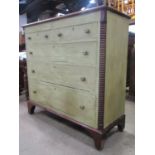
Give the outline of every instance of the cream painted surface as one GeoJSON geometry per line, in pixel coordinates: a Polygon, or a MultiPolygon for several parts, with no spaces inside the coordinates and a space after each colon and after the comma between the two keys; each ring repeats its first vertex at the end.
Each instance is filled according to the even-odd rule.
{"type": "Polygon", "coordinates": [[[39,32],[49,30],[53,27],[52,26],[51,22],[46,22],[48,23],[38,24],[33,26],[27,27],[24,28],[24,30],[26,35],[29,33],[39,32]]]}
{"type": "Polygon", "coordinates": [[[99,12],[92,12],[94,13],[90,13],[76,16],[72,17],[59,20],[46,22],[47,23],[42,23],[35,25],[33,25],[29,27],[25,27],[25,33],[39,32],[42,31],[60,28],[71,26],[75,27],[74,26],[76,25],[85,24],[93,22],[98,22],[100,20],[99,17],[99,12]]]}
{"type": "Polygon", "coordinates": [[[125,94],[126,79],[127,65],[127,57],[128,37],[128,28],[129,20],[125,18],[113,13],[109,11],[107,13],[107,30],[106,51],[106,62],[105,83],[105,100],[104,119],[104,123],[105,127],[106,127],[115,120],[123,114],[124,114],[125,94]]]}
{"type": "Polygon", "coordinates": [[[98,42],[85,42],[87,43],[80,42],[82,43],[78,43],[60,44],[55,44],[45,45],[47,46],[42,45],[32,44],[32,46],[29,45],[28,48],[28,57],[29,61],[37,61],[35,60],[46,62],[62,62],[68,64],[78,65],[95,66],[97,65],[97,58],[99,50],[97,49],[98,45],[98,42]]]}
{"type": "Polygon", "coordinates": [[[96,100],[94,95],[90,95],[89,93],[61,86],[51,84],[44,82],[39,82],[33,79],[29,78],[29,82],[31,86],[30,89],[30,99],[33,101],[37,102],[42,105],[43,104],[45,105],[43,106],[49,107],[56,110],[57,111],[62,114],[63,113],[75,120],[85,124],[91,126],[95,128],[97,127],[96,112],[96,104],[95,102],[96,100]],[[36,91],[36,94],[33,93],[33,91],[36,91]]]}
{"type": "MultiPolygon", "coordinates": [[[[99,74],[99,70],[100,24],[100,11],[95,12],[50,22],[28,27],[25,28],[26,36],[26,45],[28,52],[33,52],[28,54],[28,75],[29,83],[30,99],[39,103],[44,106],[49,107],[60,113],[70,117],[89,126],[97,128],[98,114],[98,94],[99,74]],[[90,54],[84,55],[85,50],[90,54]],[[88,29],[91,33],[85,33],[88,29]],[[85,78],[85,81],[81,81],[81,78],[85,78]],[[57,35],[61,33],[61,37],[57,35]],[[27,37],[31,37],[30,41],[27,37]],[[35,69],[35,73],[31,72],[35,69]]],[[[104,126],[107,126],[124,113],[125,88],[126,76],[127,54],[128,26],[129,21],[125,18],[108,11],[107,16],[107,31],[106,54],[105,92],[104,126]]]]}
{"type": "Polygon", "coordinates": [[[67,43],[81,41],[96,41],[98,37],[98,23],[96,22],[97,23],[82,24],[82,25],[66,27],[65,28],[61,28],[53,30],[44,31],[40,32],[32,33],[26,35],[27,43],[30,44],[38,43],[39,44],[43,44],[58,43],[67,43]],[[31,37],[31,40],[27,39],[30,37],[31,37]],[[89,31],[89,33],[86,33],[86,31],[89,31]],[[48,36],[48,38],[45,37],[48,36]],[[62,36],[59,36],[60,35],[62,36]]]}
{"type": "Polygon", "coordinates": [[[44,63],[36,61],[32,61],[34,62],[29,62],[28,65],[29,69],[28,70],[28,74],[29,76],[40,80],[45,81],[52,83],[59,84],[72,87],[79,89],[87,90],[88,91],[93,92],[95,91],[96,79],[96,69],[95,67],[91,67],[68,65],[60,63],[44,63]],[[85,81],[82,81],[82,78],[85,78],[85,81]],[[32,73],[33,70],[35,70],[35,73],[32,73]]]}
{"type": "Polygon", "coordinates": [[[42,103],[40,104],[44,105],[48,104],[46,102],[48,98],[48,91],[50,90],[46,89],[45,85],[41,85],[37,84],[39,83],[39,80],[35,79],[29,77],[29,96],[30,100],[34,101],[38,103],[42,103]]]}
{"type": "Polygon", "coordinates": [[[32,33],[26,35],[26,39],[28,44],[35,44],[33,43],[43,44],[58,43],[67,43],[81,41],[79,42],[86,41],[96,41],[99,34],[98,35],[97,27],[98,23],[92,23],[88,24],[85,24],[76,26],[72,26],[58,29],[45,31],[40,32],[32,33]],[[86,33],[87,30],[91,31],[89,32],[91,33],[86,33]],[[31,40],[27,39],[30,37],[31,37],[31,40]],[[48,35],[48,38],[44,37],[48,35]],[[60,35],[62,36],[59,36],[60,35]]]}
{"type": "Polygon", "coordinates": [[[98,98],[99,58],[99,53],[100,19],[100,12],[98,11],[96,12],[90,13],[83,15],[76,16],[60,20],[45,23],[29,27],[25,27],[26,37],[26,48],[28,52],[28,79],[29,84],[30,100],[34,101],[46,107],[52,108],[52,109],[61,114],[63,114],[73,119],[92,127],[97,128],[98,115],[98,98]],[[81,78],[85,78],[85,81],[82,81],[81,78]],[[88,29],[90,33],[85,33],[88,29]],[[32,70],[35,70],[35,73],[32,73],[32,70]],[[61,32],[62,36],[58,37],[61,32]],[[48,34],[48,38],[44,37],[48,34]],[[32,37],[29,41],[28,37],[32,37]],[[87,50],[88,54],[84,54],[87,50]]]}

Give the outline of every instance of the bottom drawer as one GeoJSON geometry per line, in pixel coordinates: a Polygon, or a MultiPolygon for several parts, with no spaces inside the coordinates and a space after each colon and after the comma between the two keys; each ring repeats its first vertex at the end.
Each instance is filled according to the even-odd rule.
{"type": "Polygon", "coordinates": [[[51,84],[50,84],[43,82],[38,82],[33,80],[29,80],[29,86],[30,96],[30,100],[37,102],[42,105],[48,107],[52,108],[54,110],[59,113],[64,114],[69,117],[75,120],[95,128],[97,127],[96,111],[97,109],[96,103],[96,99],[94,95],[90,94],[87,92],[74,89],[67,87],[51,84]]]}

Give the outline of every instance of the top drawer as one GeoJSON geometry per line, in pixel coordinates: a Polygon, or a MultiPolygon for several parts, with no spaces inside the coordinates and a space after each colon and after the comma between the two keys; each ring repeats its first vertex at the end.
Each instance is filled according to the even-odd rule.
{"type": "Polygon", "coordinates": [[[98,23],[90,23],[88,24],[80,25],[76,26],[72,26],[58,29],[50,30],[39,32],[34,33],[26,34],[26,44],[32,44],[36,43],[41,44],[60,43],[76,42],[89,41],[94,41],[98,40],[99,36],[99,28],[98,23]]]}
{"type": "Polygon", "coordinates": [[[47,30],[60,28],[65,27],[76,25],[85,24],[95,22],[99,22],[100,20],[100,12],[90,12],[92,13],[85,14],[81,14],[81,15],[68,18],[66,18],[59,20],[44,22],[34,25],[24,28],[26,29],[24,30],[26,34],[29,33],[38,32],[47,30]]]}

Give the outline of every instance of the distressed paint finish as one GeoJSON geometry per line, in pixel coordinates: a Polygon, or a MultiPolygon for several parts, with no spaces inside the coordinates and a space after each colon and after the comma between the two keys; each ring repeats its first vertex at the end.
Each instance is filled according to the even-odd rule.
{"type": "Polygon", "coordinates": [[[96,73],[96,67],[78,66],[72,65],[68,65],[61,63],[47,63],[43,62],[43,63],[35,61],[31,62],[30,61],[28,67],[29,65],[28,73],[29,77],[34,77],[32,78],[38,79],[42,81],[45,81],[50,83],[61,84],[61,85],[73,87],[78,89],[82,89],[90,92],[94,92],[95,91],[96,81],[97,80],[96,73]],[[35,72],[35,73],[33,72],[34,70],[35,72]],[[85,78],[84,80],[82,79],[85,78]]]}
{"type": "Polygon", "coordinates": [[[88,23],[98,22],[100,20],[99,17],[99,11],[98,11],[91,13],[91,12],[86,14],[80,15],[73,17],[63,19],[50,22],[50,21],[46,23],[42,23],[38,25],[33,25],[29,27],[26,27],[25,32],[26,33],[40,32],[48,30],[52,30],[60,28],[64,28],[66,27],[79,25],[84,24],[84,25],[88,23]]]}
{"type": "Polygon", "coordinates": [[[104,127],[106,127],[122,115],[124,114],[125,94],[126,75],[127,61],[127,56],[128,32],[128,28],[129,20],[125,18],[113,13],[109,11],[107,11],[107,28],[106,49],[106,63],[105,84],[105,95],[104,116],[104,127]]]}
{"type": "Polygon", "coordinates": [[[36,102],[44,107],[51,109],[61,114],[64,114],[72,119],[94,128],[98,129],[99,93],[99,65],[102,60],[106,67],[105,78],[105,92],[104,108],[103,115],[104,123],[104,127],[106,127],[114,121],[124,114],[125,83],[125,79],[127,54],[127,37],[128,19],[108,11],[107,16],[106,37],[106,58],[105,56],[106,61],[100,59],[100,20],[105,20],[106,13],[101,19],[100,9],[98,11],[67,18],[25,27],[26,37],[26,46],[28,53],[28,80],[29,84],[30,100],[36,102]],[[85,77],[85,80],[80,79],[85,77]]]}
{"type": "Polygon", "coordinates": [[[97,41],[93,41],[91,42],[85,42],[61,44],[49,44],[45,46],[46,45],[34,44],[28,45],[27,49],[29,49],[28,52],[28,59],[31,61],[45,62],[56,62],[76,65],[85,66],[97,66],[98,63],[97,60],[98,55],[99,51],[98,47],[98,43],[97,41]],[[43,52],[44,51],[46,52],[43,52]]]}
{"type": "Polygon", "coordinates": [[[98,23],[96,22],[91,23],[78,25],[75,25],[67,27],[58,28],[58,29],[44,31],[32,33],[27,34],[26,37],[27,43],[31,45],[32,44],[43,44],[45,45],[53,43],[70,43],[75,42],[92,41],[96,41],[98,38],[99,33],[98,32],[98,23]]]}
{"type": "Polygon", "coordinates": [[[45,107],[50,108],[75,120],[92,127],[97,129],[98,109],[98,86],[99,50],[99,35],[100,33],[99,28],[100,24],[99,17],[99,11],[97,12],[91,13],[84,15],[72,17],[63,20],[50,22],[43,24],[27,27],[25,28],[26,34],[26,47],[28,52],[27,57],[28,55],[28,80],[29,84],[30,100],[36,102],[45,107]],[[61,37],[58,36],[59,33],[63,33],[61,37]],[[82,78],[86,78],[83,82],[82,78]],[[86,33],[87,29],[90,32],[86,33]],[[46,34],[49,37],[45,37],[46,34]]]}
{"type": "Polygon", "coordinates": [[[37,79],[29,78],[29,82],[31,83],[30,88],[30,96],[31,100],[36,102],[43,106],[51,108],[57,111],[58,113],[67,115],[68,116],[76,120],[89,126],[91,126],[95,128],[97,127],[96,112],[95,113],[96,105],[96,97],[88,92],[86,92],[71,88],[58,85],[54,84],[50,84],[46,82],[38,81],[35,80],[37,79]],[[33,92],[36,91],[35,93],[33,92]]]}

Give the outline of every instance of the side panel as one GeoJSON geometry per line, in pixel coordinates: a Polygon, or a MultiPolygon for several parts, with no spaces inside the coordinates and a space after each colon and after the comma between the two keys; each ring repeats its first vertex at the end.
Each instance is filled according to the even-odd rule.
{"type": "Polygon", "coordinates": [[[107,30],[106,51],[106,57],[105,84],[105,95],[104,116],[104,128],[106,127],[114,121],[123,114],[124,114],[125,94],[126,77],[127,61],[127,56],[128,32],[128,28],[129,20],[124,17],[120,16],[109,11],[107,11],[107,30]]]}

